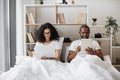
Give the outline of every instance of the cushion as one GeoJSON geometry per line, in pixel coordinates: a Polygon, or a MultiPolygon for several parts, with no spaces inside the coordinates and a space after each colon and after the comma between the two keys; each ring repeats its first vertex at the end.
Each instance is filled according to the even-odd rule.
{"type": "Polygon", "coordinates": [[[60,37],[58,42],[59,42],[61,48],[62,50],[63,40],[64,42],[64,37],[60,37]]]}

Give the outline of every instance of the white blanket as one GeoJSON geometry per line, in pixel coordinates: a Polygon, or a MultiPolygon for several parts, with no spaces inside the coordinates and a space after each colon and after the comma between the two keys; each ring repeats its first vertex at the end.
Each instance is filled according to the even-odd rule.
{"type": "Polygon", "coordinates": [[[62,63],[58,61],[50,60],[42,60],[34,58],[28,57],[17,57],[16,65],[8,71],[1,74],[0,76],[0,80],[120,80],[120,73],[110,64],[106,62],[101,60],[101,59],[96,56],[91,55],[87,55],[84,57],[78,56],[69,63],[62,63]]]}

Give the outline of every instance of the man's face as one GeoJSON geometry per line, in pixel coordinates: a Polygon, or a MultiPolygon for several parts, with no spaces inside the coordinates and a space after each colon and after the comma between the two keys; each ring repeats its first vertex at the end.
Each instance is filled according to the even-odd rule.
{"type": "Polygon", "coordinates": [[[90,32],[89,32],[88,28],[81,28],[81,31],[79,33],[81,38],[85,38],[85,39],[89,38],[89,36],[90,32]]]}

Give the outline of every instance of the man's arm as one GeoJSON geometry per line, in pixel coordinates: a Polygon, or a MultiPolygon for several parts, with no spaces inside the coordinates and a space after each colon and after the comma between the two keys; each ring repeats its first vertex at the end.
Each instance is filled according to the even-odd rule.
{"type": "Polygon", "coordinates": [[[67,59],[68,63],[69,62],[74,58],[75,58],[76,54],[78,54],[74,51],[69,51],[69,52],[67,59]]]}
{"type": "Polygon", "coordinates": [[[81,49],[81,47],[79,45],[75,51],[70,50],[68,55],[67,60],[69,63],[74,57],[75,59],[75,57],[77,54],[81,49]]]}
{"type": "Polygon", "coordinates": [[[95,51],[95,54],[99,57],[104,61],[104,59],[101,49],[99,49],[95,51]]]}
{"type": "Polygon", "coordinates": [[[88,47],[86,50],[88,54],[92,55],[96,55],[102,59],[103,60],[104,60],[103,55],[101,49],[95,50],[95,52],[92,48],[88,47]]]}

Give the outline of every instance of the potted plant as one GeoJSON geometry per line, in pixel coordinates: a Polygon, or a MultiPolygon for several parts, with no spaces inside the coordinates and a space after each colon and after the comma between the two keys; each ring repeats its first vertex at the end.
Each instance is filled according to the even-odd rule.
{"type": "Polygon", "coordinates": [[[114,35],[115,33],[119,31],[119,25],[115,22],[118,20],[114,19],[113,18],[112,16],[108,17],[107,18],[107,19],[105,27],[107,30],[107,32],[114,35]],[[111,32],[111,30],[112,30],[112,31],[111,32]]]}
{"type": "Polygon", "coordinates": [[[119,30],[119,25],[115,22],[118,20],[114,19],[111,15],[110,17],[107,17],[107,19],[105,27],[107,29],[106,34],[110,35],[108,36],[113,35],[113,45],[119,44],[117,43],[116,34],[119,30]]]}

